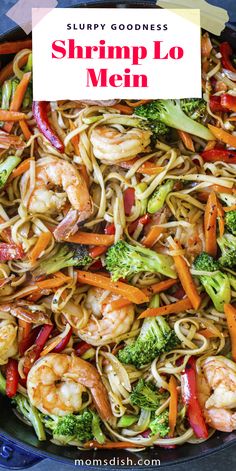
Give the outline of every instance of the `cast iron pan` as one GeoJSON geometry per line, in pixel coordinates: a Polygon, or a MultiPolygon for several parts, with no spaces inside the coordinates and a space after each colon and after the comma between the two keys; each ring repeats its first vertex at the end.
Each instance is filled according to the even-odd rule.
{"type": "MultiPolygon", "coordinates": [[[[123,450],[111,450],[85,451],[81,452],[73,447],[59,447],[52,444],[49,440],[45,442],[39,442],[36,437],[32,429],[18,420],[12,411],[9,401],[4,397],[0,397],[1,414],[0,415],[0,466],[10,469],[24,469],[33,465],[45,458],[49,458],[57,460],[63,463],[74,464],[74,460],[83,459],[85,464],[81,468],[100,470],[103,464],[112,471],[120,467],[127,469],[136,468],[143,470],[148,466],[157,468],[158,462],[153,460],[160,460],[160,466],[175,464],[188,461],[199,458],[220,450],[226,447],[236,443],[236,431],[229,434],[217,432],[208,440],[198,445],[187,444],[173,449],[166,449],[158,447],[152,448],[140,453],[130,452],[123,450]],[[108,462],[116,457],[114,464],[108,465],[104,460],[108,462]]],[[[89,0],[85,1],[77,1],[75,6],[84,7],[117,7],[132,8],[136,7],[155,8],[155,0],[132,0],[120,2],[115,0],[89,0]]],[[[221,40],[226,40],[230,42],[232,46],[236,47],[236,30],[235,26],[229,25],[222,34],[221,40]]],[[[1,36],[0,41],[14,40],[22,38],[25,36],[23,32],[19,27],[1,36]]]]}

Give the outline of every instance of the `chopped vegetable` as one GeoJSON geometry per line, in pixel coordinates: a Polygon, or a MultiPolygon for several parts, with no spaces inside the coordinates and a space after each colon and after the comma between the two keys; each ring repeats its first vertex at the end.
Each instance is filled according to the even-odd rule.
{"type": "Polygon", "coordinates": [[[152,411],[156,411],[156,410],[160,404],[160,400],[161,400],[163,396],[157,392],[157,389],[155,385],[149,381],[145,381],[144,379],[140,379],[133,389],[130,395],[130,401],[132,405],[140,407],[142,409],[152,411]]]}
{"type": "Polygon", "coordinates": [[[34,272],[36,276],[40,276],[43,274],[52,274],[57,272],[64,268],[72,266],[82,267],[87,265],[91,263],[92,259],[86,246],[77,244],[68,243],[66,244],[59,244],[57,253],[53,256],[46,259],[41,262],[39,267],[34,272]]]}
{"type": "Polygon", "coordinates": [[[174,434],[175,429],[177,420],[178,408],[178,397],[177,382],[174,376],[172,374],[169,381],[170,402],[169,405],[169,418],[168,416],[169,422],[169,427],[170,431],[169,435],[172,437],[174,434]]]}
{"type": "Polygon", "coordinates": [[[208,124],[208,126],[213,135],[220,141],[221,141],[227,144],[232,147],[236,148],[236,136],[232,134],[229,133],[223,129],[212,125],[208,124]]]}
{"type": "Polygon", "coordinates": [[[210,149],[212,150],[207,150],[200,153],[200,154],[205,162],[216,162],[220,161],[231,164],[235,164],[236,162],[236,151],[223,149],[210,149]]]}
{"type": "Polygon", "coordinates": [[[170,432],[169,421],[169,413],[167,409],[161,413],[157,416],[154,417],[151,421],[149,425],[149,427],[151,431],[151,435],[156,435],[162,438],[166,437],[170,432]]]}
{"type": "Polygon", "coordinates": [[[59,152],[63,153],[65,149],[64,150],[64,145],[60,138],[49,122],[47,112],[47,107],[48,103],[45,101],[34,101],[33,104],[33,113],[39,129],[47,140],[51,143],[52,146],[56,148],[59,152]]]}
{"type": "Polygon", "coordinates": [[[166,305],[156,308],[149,308],[144,311],[139,317],[139,319],[145,318],[148,317],[152,317],[165,315],[172,314],[176,314],[180,312],[183,312],[189,309],[192,309],[192,304],[188,298],[185,298],[180,301],[166,305]]]}
{"type": "MultiPolygon", "coordinates": [[[[16,111],[12,111],[1,109],[0,110],[0,120],[3,121],[11,121],[13,122],[22,120],[26,119],[26,117],[25,113],[16,111]]],[[[4,125],[4,128],[3,128],[5,131],[10,132],[10,131],[11,130],[7,131],[8,127],[9,126],[4,125]],[[7,130],[6,128],[7,126],[7,130]]]]}
{"type": "Polygon", "coordinates": [[[236,111],[236,96],[235,96],[228,94],[224,94],[220,96],[221,100],[221,105],[227,109],[231,111],[236,111]]]}
{"type": "Polygon", "coordinates": [[[144,303],[148,301],[148,297],[139,289],[131,285],[121,282],[114,282],[110,279],[105,276],[86,271],[81,271],[77,270],[77,278],[79,282],[83,284],[87,284],[101,288],[115,293],[127,298],[132,302],[136,304],[140,304],[144,303]]]}
{"type": "Polygon", "coordinates": [[[13,156],[8,156],[5,161],[3,161],[0,165],[0,188],[2,188],[6,183],[9,177],[13,170],[19,163],[21,161],[19,157],[13,156]]]}
{"type": "Polygon", "coordinates": [[[22,50],[23,49],[28,49],[32,48],[32,39],[27,39],[23,40],[7,42],[4,42],[0,44],[0,55],[4,55],[5,54],[9,55],[10,54],[14,54],[22,50]]]}
{"type": "Polygon", "coordinates": [[[226,318],[230,336],[231,340],[231,346],[232,358],[235,363],[236,361],[236,309],[233,305],[229,304],[225,304],[224,306],[224,310],[226,318]]]}
{"type": "MultiPolygon", "coordinates": [[[[0,74],[0,85],[3,84],[4,81],[9,78],[14,74],[13,67],[13,61],[9,63],[5,66],[5,67],[1,69],[0,74]]],[[[23,67],[27,62],[28,60],[29,54],[26,54],[20,58],[18,62],[18,64],[19,68],[23,67]]]]}
{"type": "Polygon", "coordinates": [[[223,105],[222,106],[221,100],[221,96],[213,95],[211,95],[210,98],[209,104],[210,108],[213,113],[216,112],[223,112],[227,111],[223,105]]]}
{"type": "Polygon", "coordinates": [[[207,202],[205,210],[204,219],[204,228],[205,238],[206,252],[213,257],[216,256],[217,250],[216,232],[217,228],[216,226],[217,218],[217,201],[215,193],[212,191],[209,196],[207,202]]]}
{"type": "Polygon", "coordinates": [[[13,404],[16,408],[17,410],[23,417],[24,418],[31,423],[34,429],[37,436],[38,440],[42,441],[46,440],[46,437],[43,424],[41,420],[40,415],[37,409],[31,404],[27,398],[21,394],[17,394],[14,398],[13,400],[13,404]]]}
{"type": "Polygon", "coordinates": [[[195,259],[194,264],[194,268],[199,271],[214,272],[214,276],[208,274],[199,276],[199,279],[205,290],[210,297],[215,307],[219,312],[224,312],[224,303],[229,303],[231,298],[231,294],[230,283],[228,277],[225,273],[221,272],[219,268],[219,263],[214,260],[209,254],[203,252],[195,259]]]}
{"type": "Polygon", "coordinates": [[[8,243],[0,242],[0,261],[3,262],[11,260],[22,260],[25,256],[22,246],[14,244],[15,243],[8,243]]]}
{"type": "Polygon", "coordinates": [[[233,53],[233,51],[229,43],[225,41],[225,42],[220,43],[219,48],[221,55],[221,61],[222,65],[224,68],[233,72],[236,72],[236,70],[233,65],[231,61],[231,57],[233,53]]]}
{"type": "Polygon", "coordinates": [[[148,202],[147,208],[148,212],[152,214],[158,212],[164,206],[165,202],[166,199],[168,195],[172,190],[174,186],[174,181],[172,180],[165,180],[167,181],[157,188],[151,196],[148,202]]]}
{"type": "Polygon", "coordinates": [[[45,233],[41,233],[35,245],[29,255],[29,258],[32,263],[36,263],[35,262],[43,252],[46,248],[51,240],[52,237],[50,232],[43,232],[45,233]]]}
{"type": "Polygon", "coordinates": [[[105,258],[106,267],[112,275],[112,279],[115,281],[121,278],[125,278],[130,277],[139,272],[145,272],[160,273],[171,278],[176,278],[176,273],[173,267],[172,257],[164,254],[159,254],[149,249],[138,246],[133,246],[122,240],[119,240],[116,244],[109,248],[105,258]]]}
{"type": "Polygon", "coordinates": [[[189,133],[188,133],[184,131],[178,130],[179,137],[180,137],[183,143],[186,148],[187,149],[193,152],[195,152],[194,144],[192,139],[189,133]]]}
{"type": "Polygon", "coordinates": [[[227,228],[232,234],[236,236],[236,207],[235,210],[231,210],[226,212],[225,217],[225,223],[227,228]]]}
{"type": "Polygon", "coordinates": [[[226,233],[224,236],[217,239],[217,242],[219,246],[221,251],[221,255],[218,261],[222,268],[223,267],[229,268],[233,269],[236,265],[236,237],[235,235],[226,233]]]}
{"type": "Polygon", "coordinates": [[[138,421],[138,417],[137,417],[133,415],[124,415],[118,420],[117,425],[117,427],[120,428],[126,428],[130,426],[131,426],[138,421]]]}
{"type": "Polygon", "coordinates": [[[124,205],[125,215],[130,216],[131,212],[135,202],[135,192],[134,188],[127,188],[124,192],[124,205]]]}
{"type": "MultiPolygon", "coordinates": [[[[136,171],[138,173],[144,174],[151,175],[159,174],[163,169],[163,167],[157,166],[155,163],[147,161],[140,165],[136,171]]],[[[123,168],[128,169],[132,168],[132,166],[138,162],[139,158],[135,158],[126,162],[127,161],[120,162],[118,165],[123,168]]]]}
{"type": "Polygon", "coordinates": [[[164,230],[161,226],[155,225],[153,225],[150,229],[148,233],[142,242],[145,247],[150,248],[154,245],[159,237],[164,231],[164,230]]]}
{"type": "Polygon", "coordinates": [[[83,232],[80,231],[75,234],[71,236],[69,236],[66,240],[69,242],[76,244],[81,244],[99,246],[103,245],[104,246],[109,246],[113,244],[114,243],[114,239],[113,235],[100,234],[83,232]]]}
{"type": "Polygon", "coordinates": [[[184,370],[181,375],[182,398],[184,402],[187,407],[187,414],[189,422],[197,438],[208,438],[208,432],[203,416],[198,400],[197,394],[196,373],[196,360],[192,355],[189,359],[184,370]]]}
{"type": "MultiPolygon", "coordinates": [[[[23,102],[24,97],[31,78],[31,72],[26,72],[23,76],[20,82],[17,86],[14,94],[13,95],[10,106],[10,112],[14,112],[15,113],[19,111],[23,102]]],[[[13,125],[12,123],[6,123],[3,128],[5,131],[10,133],[13,125]]]]}
{"type": "Polygon", "coordinates": [[[12,358],[11,357],[8,361],[6,368],[6,395],[10,398],[14,397],[16,395],[18,387],[19,380],[18,365],[18,361],[12,358]]]}

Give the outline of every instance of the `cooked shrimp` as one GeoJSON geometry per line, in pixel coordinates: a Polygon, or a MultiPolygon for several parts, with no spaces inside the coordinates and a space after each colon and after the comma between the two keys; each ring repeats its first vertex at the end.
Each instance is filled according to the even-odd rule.
{"type": "MultiPolygon", "coordinates": [[[[88,188],[84,179],[75,166],[68,162],[59,158],[51,156],[36,162],[36,171],[35,186],[28,203],[28,208],[31,213],[43,213],[53,215],[60,213],[64,207],[68,198],[72,208],[73,218],[73,224],[71,220],[70,221],[74,228],[69,232],[75,231],[74,226],[88,218],[92,213],[92,202],[90,197],[88,188]],[[64,192],[54,191],[59,187],[63,188],[64,192]]],[[[26,190],[30,171],[27,171],[21,179],[21,194],[24,195],[26,190]]],[[[63,220],[59,225],[63,223],[63,220]]],[[[68,214],[70,215],[70,210],[68,214]]]]}
{"type": "Polygon", "coordinates": [[[132,159],[140,153],[145,151],[146,147],[150,144],[150,138],[151,134],[149,131],[133,128],[125,132],[121,132],[114,128],[105,126],[101,126],[93,129],[91,136],[91,140],[95,157],[105,163],[115,164],[114,163],[132,159]]]}
{"type": "Polygon", "coordinates": [[[204,413],[205,419],[210,426],[218,430],[226,432],[230,432],[236,429],[236,412],[231,411],[236,407],[236,364],[230,360],[222,356],[218,356],[214,357],[209,357],[202,363],[203,375],[198,375],[198,385],[199,401],[204,413]]]}
{"type": "Polygon", "coordinates": [[[20,300],[13,303],[8,304],[0,305],[0,311],[5,312],[9,312],[12,316],[20,319],[24,321],[39,325],[44,324],[52,324],[52,323],[48,315],[39,309],[39,306],[36,306],[29,302],[20,300]]]}
{"type": "Polygon", "coordinates": [[[10,320],[2,320],[0,324],[0,365],[6,363],[8,359],[9,358],[17,354],[17,326],[10,322],[10,320]]]}
{"type": "Polygon", "coordinates": [[[112,416],[112,414],[107,392],[99,374],[95,367],[91,364],[80,358],[63,354],[51,353],[37,361],[30,370],[27,380],[27,390],[31,403],[35,406],[42,412],[48,414],[53,414],[59,416],[67,415],[69,413],[77,412],[81,409],[83,400],[82,395],[88,388],[91,392],[92,397],[98,412],[103,420],[109,420],[112,416]]]}
{"type": "Polygon", "coordinates": [[[91,288],[88,292],[85,304],[85,306],[91,314],[89,319],[87,325],[77,332],[82,339],[95,346],[106,344],[115,339],[119,336],[128,332],[133,324],[134,318],[134,309],[133,304],[118,310],[111,310],[110,302],[120,297],[102,289],[96,288],[91,288]]]}

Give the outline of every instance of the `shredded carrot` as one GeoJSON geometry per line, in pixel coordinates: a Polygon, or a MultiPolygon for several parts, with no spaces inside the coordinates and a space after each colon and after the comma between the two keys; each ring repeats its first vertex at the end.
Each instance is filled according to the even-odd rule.
{"type": "Polygon", "coordinates": [[[146,100],[144,99],[142,100],[140,100],[135,102],[131,102],[127,100],[126,99],[126,104],[127,102],[128,106],[132,107],[136,107],[147,103],[153,100],[147,99],[146,100]]]}
{"type": "Polygon", "coordinates": [[[149,317],[153,317],[171,314],[176,314],[180,312],[183,312],[188,309],[192,309],[192,304],[188,298],[186,298],[171,304],[159,307],[160,308],[149,308],[144,311],[139,317],[139,319],[149,317]]]}
{"type": "Polygon", "coordinates": [[[109,278],[100,274],[78,270],[77,271],[77,278],[79,282],[83,284],[87,284],[107,290],[113,292],[126,298],[130,301],[135,304],[141,304],[148,301],[148,297],[139,289],[131,285],[118,281],[114,282],[109,278]]]}
{"type": "Polygon", "coordinates": [[[35,263],[35,262],[46,248],[51,240],[52,236],[50,232],[43,232],[45,233],[41,233],[35,245],[31,251],[29,255],[29,260],[30,258],[31,263],[35,263]]]}
{"type": "Polygon", "coordinates": [[[116,449],[135,448],[141,448],[144,447],[140,444],[135,444],[127,441],[115,442],[107,442],[103,444],[100,444],[96,441],[91,441],[84,444],[84,448],[89,449],[95,448],[102,449],[116,449]]]}
{"type": "Polygon", "coordinates": [[[232,116],[226,119],[230,120],[228,121],[236,121],[236,116],[232,116]]]}
{"type": "Polygon", "coordinates": [[[231,205],[233,206],[229,206],[223,207],[224,212],[235,211],[236,209],[236,205],[231,205]]]}
{"type": "Polygon", "coordinates": [[[221,238],[224,234],[225,228],[224,211],[224,210],[218,198],[216,198],[217,204],[217,216],[219,227],[219,232],[221,238]]]}
{"type": "MultiPolygon", "coordinates": [[[[0,85],[2,85],[5,80],[9,78],[14,74],[13,69],[13,61],[9,63],[0,71],[0,85]]],[[[22,67],[27,63],[29,54],[25,54],[18,62],[19,69],[20,68],[22,67]]]]}
{"type": "Polygon", "coordinates": [[[209,140],[204,148],[204,151],[211,150],[215,147],[216,141],[214,140],[210,140],[210,142],[209,140]]]}
{"type": "Polygon", "coordinates": [[[234,188],[230,188],[218,185],[211,185],[210,188],[211,189],[217,193],[221,193],[234,194],[236,193],[236,189],[234,188]]]}
{"type": "MultiPolygon", "coordinates": [[[[3,121],[10,121],[14,122],[27,119],[25,113],[11,110],[10,111],[8,110],[0,109],[0,120],[3,121]]],[[[10,132],[11,131],[7,131],[5,128],[6,125],[4,125],[4,129],[6,132],[10,132]]],[[[10,123],[5,123],[8,124],[12,124],[10,123]]]]}
{"type": "Polygon", "coordinates": [[[20,326],[22,330],[21,339],[27,338],[26,337],[30,334],[32,327],[32,323],[24,321],[25,320],[19,319],[18,318],[18,322],[19,328],[20,326]]]}
{"type": "Polygon", "coordinates": [[[217,252],[216,228],[217,214],[217,202],[215,192],[212,191],[209,196],[208,199],[205,210],[204,219],[204,226],[205,240],[206,252],[210,255],[214,257],[216,256],[217,252]]]}
{"type": "Polygon", "coordinates": [[[194,144],[192,138],[189,133],[186,132],[181,130],[178,130],[179,137],[180,137],[183,143],[186,148],[187,149],[193,152],[195,152],[194,144]]]}
{"type": "Polygon", "coordinates": [[[233,135],[221,128],[208,124],[208,126],[213,135],[219,140],[235,148],[236,148],[236,136],[233,135]]]}
{"type": "MultiPolygon", "coordinates": [[[[187,296],[190,300],[194,309],[197,310],[199,307],[201,303],[201,298],[197,290],[197,288],[189,269],[189,268],[184,258],[180,255],[173,255],[173,257],[175,264],[176,270],[178,274],[181,284],[187,296]]],[[[177,242],[175,242],[178,247],[179,249],[181,245],[177,242]]]]}
{"type": "Polygon", "coordinates": [[[66,283],[68,280],[68,276],[63,273],[64,272],[59,271],[57,273],[56,271],[53,275],[53,277],[59,278],[65,281],[66,283]]]}
{"type": "MultiPolygon", "coordinates": [[[[168,279],[161,282],[156,283],[146,288],[142,289],[142,292],[149,297],[149,298],[155,294],[162,292],[168,289],[177,283],[179,281],[176,279],[168,279]]],[[[130,301],[124,298],[120,298],[110,303],[112,310],[120,309],[129,305],[132,304],[130,301]]]]}
{"type": "Polygon", "coordinates": [[[202,36],[201,41],[201,51],[202,57],[204,57],[208,58],[210,55],[212,48],[212,44],[208,33],[204,33],[202,36]]]}
{"type": "Polygon", "coordinates": [[[116,104],[111,107],[116,109],[122,113],[127,115],[131,115],[133,112],[132,107],[120,104],[116,104]]]}
{"type": "Polygon", "coordinates": [[[103,254],[107,251],[107,246],[97,246],[90,248],[89,253],[89,254],[92,258],[94,258],[98,257],[103,254]]]}
{"type": "Polygon", "coordinates": [[[70,242],[81,244],[90,245],[101,246],[101,245],[105,246],[109,246],[113,244],[114,242],[114,235],[99,234],[93,233],[89,233],[78,231],[77,233],[73,235],[68,237],[65,241],[70,242]]]}
{"type": "MultiPolygon", "coordinates": [[[[135,171],[138,173],[150,175],[153,175],[161,173],[163,171],[163,167],[158,166],[152,162],[146,161],[135,171]]],[[[134,164],[139,160],[138,158],[134,158],[134,159],[128,161],[124,161],[117,164],[118,165],[123,168],[126,169],[131,169],[134,164]]]]}
{"type": "MultiPolygon", "coordinates": [[[[12,111],[16,112],[20,110],[24,97],[25,94],[31,78],[31,72],[26,72],[23,76],[20,82],[17,86],[10,105],[10,111],[12,111]]],[[[6,123],[3,128],[5,131],[10,133],[13,125],[12,123],[6,123]]]]}
{"type": "Polygon", "coordinates": [[[23,121],[19,121],[19,124],[22,131],[27,142],[29,140],[32,135],[32,134],[28,126],[27,122],[22,120],[23,121]]]}
{"type": "MultiPolygon", "coordinates": [[[[3,240],[8,243],[10,243],[15,242],[12,239],[11,231],[11,227],[8,227],[0,231],[0,235],[3,240]]],[[[0,224],[4,223],[6,222],[0,215],[0,224]]]]}
{"type": "Polygon", "coordinates": [[[41,289],[52,289],[57,288],[61,286],[67,282],[67,283],[71,281],[72,279],[69,277],[67,277],[67,279],[54,278],[50,278],[42,281],[35,282],[35,287],[36,285],[37,289],[43,290],[41,289]]]}
{"type": "Polygon", "coordinates": [[[22,149],[25,147],[25,143],[19,136],[11,134],[5,133],[4,131],[0,131],[0,146],[1,152],[2,154],[2,149],[10,149],[8,148],[12,146],[16,149],[22,149]]]}
{"type": "Polygon", "coordinates": [[[169,424],[170,430],[169,435],[171,438],[174,434],[175,427],[176,425],[177,417],[178,409],[177,411],[178,405],[178,397],[177,382],[173,374],[170,378],[169,383],[170,400],[169,407],[169,424]]]}
{"type": "Polygon", "coordinates": [[[27,171],[29,170],[30,166],[30,162],[35,159],[31,158],[28,158],[21,162],[12,172],[8,180],[8,183],[12,181],[15,178],[22,175],[23,174],[27,171]]]}
{"type": "Polygon", "coordinates": [[[233,361],[236,361],[236,309],[233,305],[229,304],[225,304],[224,306],[224,310],[226,317],[228,327],[230,335],[231,341],[231,345],[232,357],[233,361]]]}
{"type": "Polygon", "coordinates": [[[14,54],[22,50],[23,49],[31,49],[32,47],[32,41],[31,39],[26,39],[26,40],[7,42],[5,42],[0,44],[0,55],[10,54],[14,54]]]}
{"type": "Polygon", "coordinates": [[[217,335],[210,330],[206,328],[207,329],[203,329],[197,332],[199,333],[199,334],[208,339],[209,338],[215,338],[216,336],[217,335]]]}
{"type": "Polygon", "coordinates": [[[151,227],[150,230],[144,239],[143,238],[142,244],[146,247],[150,248],[154,245],[158,238],[164,231],[164,230],[162,227],[155,225],[151,227]]]}

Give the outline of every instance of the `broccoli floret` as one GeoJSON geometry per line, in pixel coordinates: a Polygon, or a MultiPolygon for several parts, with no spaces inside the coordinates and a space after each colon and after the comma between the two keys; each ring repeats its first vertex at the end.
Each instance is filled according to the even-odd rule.
{"type": "Polygon", "coordinates": [[[180,102],[182,110],[184,111],[187,116],[194,120],[198,120],[205,117],[207,110],[207,103],[202,99],[181,99],[180,102]]]}
{"type": "Polygon", "coordinates": [[[151,421],[149,425],[149,427],[151,430],[151,435],[158,435],[162,438],[163,438],[168,435],[170,431],[169,422],[169,412],[170,411],[166,410],[159,414],[160,415],[154,417],[151,421]]]}
{"type": "Polygon", "coordinates": [[[43,274],[52,274],[64,268],[72,266],[78,266],[82,267],[87,265],[91,263],[92,259],[89,255],[88,249],[85,245],[69,243],[59,245],[59,249],[57,253],[52,257],[41,262],[40,266],[34,272],[35,276],[39,276],[43,274]]]}
{"type": "Polygon", "coordinates": [[[226,212],[225,217],[225,221],[227,229],[234,235],[236,236],[236,210],[233,210],[226,212]]]}
{"type": "MultiPolygon", "coordinates": [[[[124,349],[118,351],[118,357],[121,362],[127,364],[132,364],[139,368],[151,362],[159,355],[164,352],[170,351],[172,349],[177,345],[178,339],[173,330],[162,316],[158,316],[153,318],[146,318],[143,323],[138,337],[132,344],[126,345],[124,349]]],[[[150,303],[150,307],[158,307],[159,303],[159,299],[158,295],[155,295],[150,303]]]]}
{"type": "Polygon", "coordinates": [[[42,419],[44,423],[46,428],[52,432],[53,438],[59,441],[64,444],[66,444],[74,440],[76,440],[83,443],[92,439],[96,438],[99,443],[103,443],[105,439],[100,427],[100,420],[96,413],[89,410],[85,410],[78,415],[70,414],[62,417],[52,416],[47,416],[42,414],[42,419]]]}
{"type": "Polygon", "coordinates": [[[220,248],[221,252],[221,256],[219,259],[219,264],[223,267],[228,268],[232,268],[236,266],[236,237],[232,234],[226,234],[220,238],[217,239],[217,242],[220,248]]]}
{"type": "Polygon", "coordinates": [[[6,183],[12,171],[21,161],[22,160],[18,157],[14,156],[9,156],[5,161],[0,164],[0,188],[2,188],[6,183]]]}
{"type": "Polygon", "coordinates": [[[136,115],[155,121],[161,122],[170,127],[173,128],[188,132],[191,134],[195,135],[207,140],[211,140],[215,138],[214,137],[208,128],[199,123],[195,121],[185,114],[181,107],[180,100],[156,100],[140,106],[136,107],[135,111],[136,115]]]}
{"type": "Polygon", "coordinates": [[[199,271],[213,272],[216,271],[215,276],[207,275],[200,275],[199,279],[205,290],[212,300],[215,307],[219,312],[224,312],[224,303],[230,303],[231,296],[231,292],[230,283],[227,275],[219,270],[219,263],[206,253],[201,253],[195,260],[194,264],[194,268],[199,271]]]}
{"type": "Polygon", "coordinates": [[[120,278],[128,278],[139,272],[145,272],[160,273],[171,278],[176,278],[176,273],[173,267],[173,260],[171,256],[156,253],[152,250],[138,246],[133,246],[122,240],[121,240],[108,249],[106,259],[105,258],[106,267],[112,275],[112,280],[116,281],[120,278]]]}
{"type": "Polygon", "coordinates": [[[130,400],[131,404],[139,407],[142,409],[152,411],[156,411],[160,404],[160,402],[163,398],[163,395],[159,394],[155,385],[149,381],[145,381],[144,379],[140,379],[133,389],[130,395],[130,400]]]}
{"type": "Polygon", "coordinates": [[[14,406],[15,406],[17,410],[24,418],[31,423],[34,429],[38,439],[39,440],[41,441],[46,440],[46,437],[43,424],[40,417],[40,413],[38,411],[29,401],[26,397],[21,394],[16,394],[13,399],[12,402],[14,406]]]}
{"type": "Polygon", "coordinates": [[[169,179],[168,180],[157,188],[151,196],[148,202],[148,204],[147,208],[148,212],[152,214],[160,210],[163,206],[168,195],[172,190],[174,186],[174,181],[169,179]]]}

